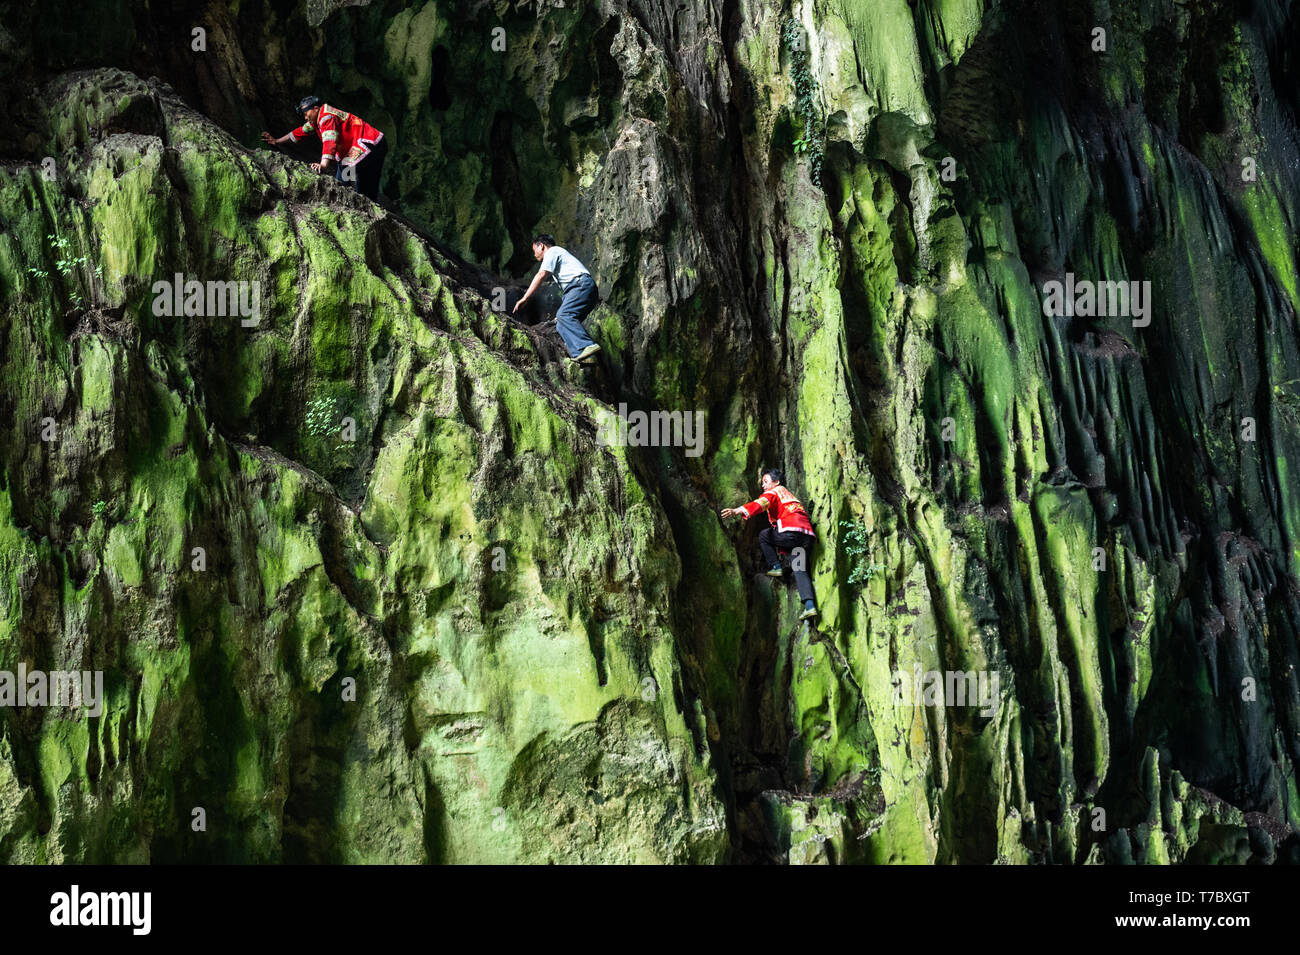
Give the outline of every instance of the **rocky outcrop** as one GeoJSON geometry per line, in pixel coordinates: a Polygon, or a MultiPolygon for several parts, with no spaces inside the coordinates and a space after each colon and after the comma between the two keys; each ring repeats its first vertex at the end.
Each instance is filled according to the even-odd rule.
{"type": "Polygon", "coordinates": [[[1,78],[33,88],[16,156],[0,172],[6,421],[0,539],[6,589],[0,664],[104,670],[104,715],[8,709],[0,738],[1,854],[19,861],[292,861],[1273,862],[1300,852],[1297,524],[1297,220],[1300,168],[1291,2],[1053,4],[847,0],[786,4],[716,3],[205,5],[105,31],[84,51],[35,43],[1,78]],[[384,209],[255,144],[259,127],[288,127],[286,105],[311,86],[393,135],[384,209]],[[550,230],[591,265],[605,301],[588,325],[606,350],[599,368],[564,367],[551,325],[513,323],[492,304],[532,268],[527,237],[550,230]],[[716,511],[752,496],[757,467],[783,463],[821,535],[811,564],[823,617],[808,630],[786,585],[756,574],[754,531],[720,524],[716,511]],[[609,447],[597,429],[617,405],[707,414],[703,449],[609,447]],[[175,277],[261,284],[259,318],[157,314],[154,283],[175,277]],[[1106,315],[1071,293],[1106,281],[1135,293],[1106,315]],[[209,24],[206,54],[178,50],[186,18],[209,24]],[[953,705],[958,673],[981,698],[953,705]]]}
{"type": "Polygon", "coordinates": [[[97,72],[66,78],[48,90],[58,155],[71,157],[53,182],[31,167],[5,174],[6,274],[21,276],[7,333],[8,410],[24,426],[6,454],[7,658],[107,673],[104,713],[97,721],[30,709],[9,722],[7,854],[24,861],[209,859],[351,861],[492,860],[719,861],[727,849],[725,810],[715,791],[702,718],[685,697],[670,624],[678,567],[668,526],[620,450],[598,447],[589,398],[551,364],[544,371],[528,335],[498,314],[408,227],[289,161],[250,154],[166,92],[123,74],[97,72]],[[159,315],[149,277],[260,281],[263,309],[251,317],[159,315]],[[43,279],[23,274],[21,256],[50,248],[47,232],[89,246],[99,269],[43,279]],[[207,832],[191,832],[192,808],[206,809],[207,832]],[[56,422],[50,441],[39,439],[42,418],[56,422]],[[87,127],[112,131],[87,144],[87,127]]]}

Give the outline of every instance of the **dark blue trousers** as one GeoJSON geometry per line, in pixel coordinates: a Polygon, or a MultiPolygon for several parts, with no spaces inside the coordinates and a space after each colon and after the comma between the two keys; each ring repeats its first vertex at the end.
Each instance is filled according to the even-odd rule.
{"type": "Polygon", "coordinates": [[[595,308],[599,301],[597,289],[590,275],[582,275],[572,281],[563,293],[561,305],[557,313],[557,328],[571,356],[575,357],[587,347],[595,344],[582,323],[584,318],[595,308]]]}

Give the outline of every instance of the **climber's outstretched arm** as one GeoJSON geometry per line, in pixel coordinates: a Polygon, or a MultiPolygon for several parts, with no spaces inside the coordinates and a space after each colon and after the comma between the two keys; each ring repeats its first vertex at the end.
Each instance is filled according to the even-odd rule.
{"type": "Polygon", "coordinates": [[[543,270],[539,270],[526,292],[520,299],[512,310],[512,314],[516,313],[519,309],[535,292],[540,285],[550,276],[550,272],[543,270]]]}
{"type": "Polygon", "coordinates": [[[766,493],[755,500],[736,508],[725,508],[719,513],[723,519],[735,516],[742,516],[747,519],[762,510],[767,510],[772,503],[770,498],[766,493]]]}

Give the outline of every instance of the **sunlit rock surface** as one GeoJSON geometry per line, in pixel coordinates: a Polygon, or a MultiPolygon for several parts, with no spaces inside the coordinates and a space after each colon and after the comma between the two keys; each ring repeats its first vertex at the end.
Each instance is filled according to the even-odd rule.
{"type": "Polygon", "coordinates": [[[881,1],[796,2],[179,4],[162,11],[55,0],[0,27],[17,127],[0,170],[0,416],[11,430],[0,447],[0,669],[103,670],[104,709],[0,708],[0,858],[17,862],[1300,862],[1300,645],[1300,396],[1296,3],[881,1]],[[290,129],[293,103],[308,90],[362,115],[393,137],[379,206],[309,171],[313,143],[295,155],[260,146],[258,131],[290,129]],[[551,322],[523,325],[492,306],[535,268],[527,240],[547,230],[589,264],[604,300],[587,325],[604,348],[599,365],[569,366],[551,322]],[[754,527],[719,522],[716,511],[754,497],[759,466],[782,465],[820,532],[811,565],[822,617],[802,630],[792,586],[760,575],[754,527]],[[610,447],[599,425],[617,407],[706,413],[702,447],[610,447]],[[169,314],[156,288],[181,281],[259,283],[257,315],[169,314]],[[1135,291],[1120,314],[1059,290],[1091,289],[1135,291]],[[951,706],[957,676],[987,692],[951,706]]]}

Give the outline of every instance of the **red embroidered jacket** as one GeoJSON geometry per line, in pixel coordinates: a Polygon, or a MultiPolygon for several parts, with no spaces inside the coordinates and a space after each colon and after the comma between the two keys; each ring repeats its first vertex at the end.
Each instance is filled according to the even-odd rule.
{"type": "Polygon", "coordinates": [[[756,500],[743,505],[742,509],[747,519],[762,510],[766,510],[769,521],[779,533],[789,531],[799,531],[815,536],[810,520],[802,504],[783,485],[776,485],[763,493],[756,500]]]}
{"type": "MultiPolygon", "coordinates": [[[[322,143],[322,162],[328,159],[339,161],[343,165],[354,165],[370,153],[370,147],[383,138],[383,133],[357,116],[325,104],[320,107],[317,119],[318,132],[322,143]]],[[[296,142],[314,130],[312,123],[307,122],[289,134],[290,140],[296,142]]]]}

